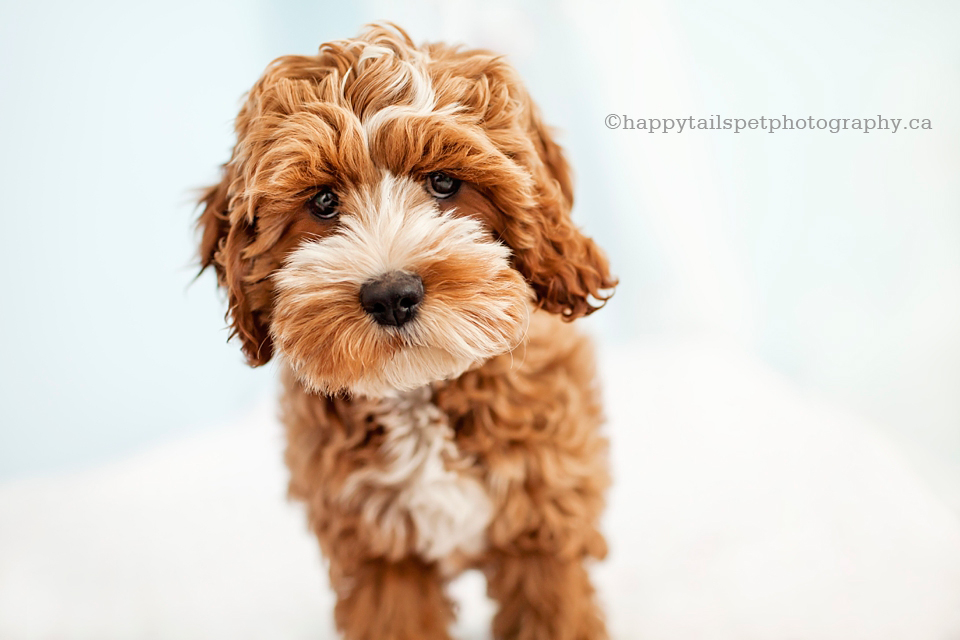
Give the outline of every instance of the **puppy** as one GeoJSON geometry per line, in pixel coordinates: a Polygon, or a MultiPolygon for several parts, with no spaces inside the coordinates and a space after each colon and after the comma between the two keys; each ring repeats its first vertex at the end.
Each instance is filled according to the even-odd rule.
{"type": "Polygon", "coordinates": [[[500,604],[493,622],[493,637],[538,640],[597,640],[607,635],[584,562],[607,553],[598,525],[608,478],[591,347],[569,322],[600,308],[616,284],[602,251],[571,222],[572,184],[569,167],[514,70],[499,55],[438,44],[417,47],[399,27],[372,26],[356,39],[325,43],[316,56],[284,56],[272,62],[248,94],[236,121],[237,143],[219,181],[201,199],[201,265],[214,268],[229,301],[228,320],[250,365],[259,367],[276,355],[283,383],[282,418],[286,428],[290,495],[302,501],[329,566],[337,626],[348,640],[430,640],[447,638],[455,611],[444,584],[463,569],[479,568],[487,578],[489,595],[500,604]]]}

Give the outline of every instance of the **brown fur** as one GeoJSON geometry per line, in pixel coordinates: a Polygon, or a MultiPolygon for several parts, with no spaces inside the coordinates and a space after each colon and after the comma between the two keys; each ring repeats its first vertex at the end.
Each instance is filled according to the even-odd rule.
{"type": "MultiPolygon", "coordinates": [[[[607,484],[606,451],[590,346],[567,322],[598,309],[615,285],[602,252],[574,226],[569,215],[573,197],[569,167],[513,69],[498,55],[433,44],[417,49],[401,30],[374,26],[357,40],[325,44],[317,56],[286,56],[272,63],[250,92],[236,122],[238,141],[221,181],[202,198],[200,264],[213,267],[229,297],[229,320],[251,366],[265,364],[278,349],[283,355],[283,420],[287,429],[291,495],[307,504],[311,525],[330,564],[331,582],[337,593],[336,623],[349,640],[446,638],[454,613],[443,584],[460,570],[475,566],[487,575],[490,595],[502,605],[494,621],[494,637],[536,640],[596,640],[607,636],[583,562],[606,555],[605,543],[597,528],[607,484]],[[503,242],[513,252],[509,268],[498,267],[490,248],[466,253],[438,245],[431,258],[415,265],[434,304],[451,318],[469,318],[500,349],[452,379],[438,380],[423,389],[423,415],[440,430],[451,429],[455,453],[444,454],[444,467],[481,484],[494,508],[480,551],[459,551],[440,560],[426,560],[417,551],[421,533],[410,519],[387,519],[395,488],[355,481],[361,471],[387,468],[383,444],[398,401],[351,393],[364,377],[412,345],[402,332],[375,331],[356,306],[356,293],[349,282],[317,288],[308,266],[290,276],[289,258],[303,243],[335,236],[340,224],[311,218],[306,203],[319,186],[335,186],[345,215],[363,216],[371,210],[370,190],[383,170],[417,180],[440,169],[464,181],[460,193],[436,206],[480,221],[489,239],[503,242]],[[386,121],[365,139],[361,123],[389,105],[415,103],[415,89],[394,83],[405,62],[422,65],[435,93],[435,112],[459,103],[456,112],[412,114],[386,121]],[[391,54],[360,63],[366,42],[390,49],[391,54]],[[277,274],[283,270],[292,284],[280,286],[277,274]],[[539,311],[525,315],[530,295],[539,311]],[[499,305],[500,315],[484,315],[490,305],[499,305]]],[[[434,207],[430,196],[410,192],[405,208],[434,207]]]]}

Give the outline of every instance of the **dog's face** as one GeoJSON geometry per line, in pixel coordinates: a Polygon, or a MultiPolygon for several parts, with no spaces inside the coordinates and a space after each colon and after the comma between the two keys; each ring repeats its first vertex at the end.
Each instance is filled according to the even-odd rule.
{"type": "Polygon", "coordinates": [[[349,392],[375,396],[455,376],[489,358],[515,348],[522,339],[530,310],[537,306],[571,320],[597,309],[615,284],[601,251],[570,222],[572,191],[568,167],[514,71],[497,55],[436,45],[416,49],[404,33],[375,26],[358,39],[325,44],[316,57],[288,56],[273,62],[249,94],[236,122],[237,142],[221,182],[204,193],[200,222],[202,267],[215,266],[220,284],[228,290],[230,322],[251,365],[264,364],[276,351],[284,356],[305,386],[322,393],[349,392]]]}

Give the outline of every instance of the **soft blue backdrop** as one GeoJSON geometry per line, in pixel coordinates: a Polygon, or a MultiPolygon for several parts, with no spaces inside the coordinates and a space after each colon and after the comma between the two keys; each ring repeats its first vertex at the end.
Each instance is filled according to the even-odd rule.
{"type": "Polygon", "coordinates": [[[213,180],[232,143],[231,122],[242,95],[272,58],[285,53],[309,53],[326,40],[354,35],[366,21],[389,18],[406,27],[416,39],[457,40],[506,52],[519,68],[550,122],[558,126],[578,174],[577,220],[607,248],[623,283],[611,307],[590,320],[590,328],[608,342],[701,332],[737,343],[808,388],[877,421],[942,491],[960,490],[960,134],[960,5],[953,2],[880,3],[815,1],[792,6],[745,0],[716,3],[675,1],[424,3],[170,0],[164,3],[96,2],[4,3],[0,9],[0,185],[2,189],[2,371],[0,375],[0,479],[87,466],[223,421],[271,391],[273,372],[242,367],[238,348],[224,343],[223,306],[209,274],[193,284],[192,189],[213,180]],[[612,112],[638,117],[704,116],[930,117],[934,131],[835,135],[824,132],[649,134],[605,129],[602,118],[612,112]]]}

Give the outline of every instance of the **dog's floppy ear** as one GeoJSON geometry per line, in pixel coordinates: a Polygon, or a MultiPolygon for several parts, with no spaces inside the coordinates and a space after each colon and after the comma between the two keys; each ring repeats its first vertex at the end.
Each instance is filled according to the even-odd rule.
{"type": "Polygon", "coordinates": [[[535,106],[527,97],[528,133],[537,155],[528,162],[535,184],[536,209],[532,220],[526,220],[522,241],[510,243],[514,250],[516,267],[530,283],[537,295],[539,306],[548,311],[561,314],[567,321],[586,315],[600,308],[611,295],[617,281],[610,273],[606,257],[596,244],[575,226],[570,216],[573,200],[572,175],[562,150],[543,123],[535,106]]]}
{"type": "Polygon", "coordinates": [[[251,269],[250,259],[243,254],[255,239],[255,221],[249,216],[231,212],[231,201],[230,186],[233,181],[231,166],[225,165],[220,183],[206,189],[198,203],[202,210],[197,225],[201,233],[200,252],[201,271],[211,266],[215,269],[219,284],[227,291],[229,304],[227,318],[232,330],[230,336],[240,337],[242,350],[251,366],[260,366],[269,361],[273,350],[263,310],[258,309],[251,294],[249,278],[251,269]]]}

